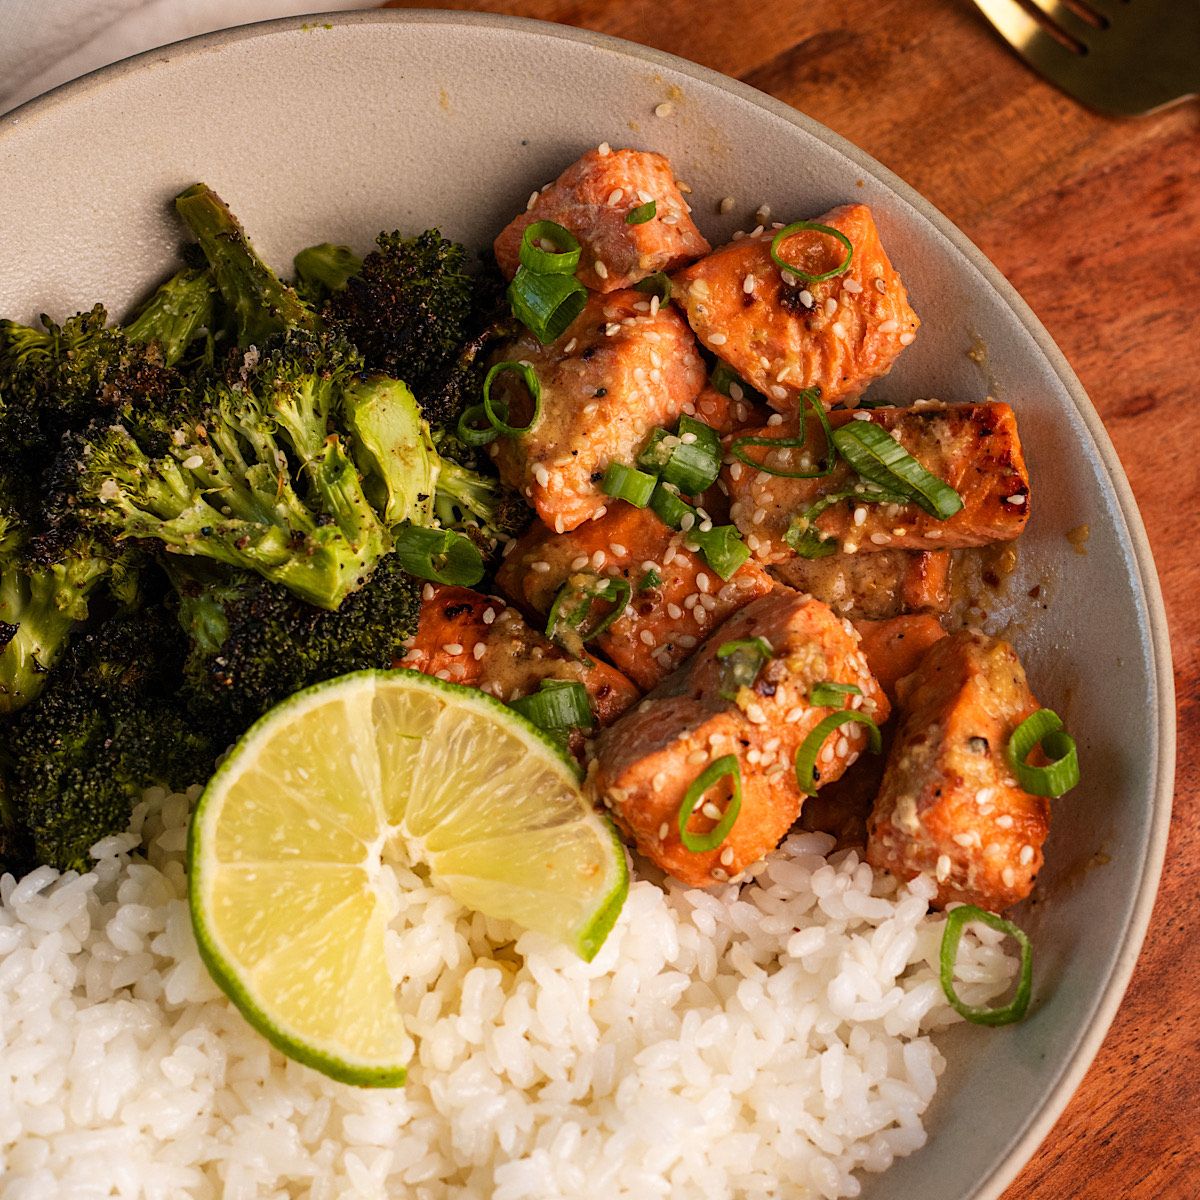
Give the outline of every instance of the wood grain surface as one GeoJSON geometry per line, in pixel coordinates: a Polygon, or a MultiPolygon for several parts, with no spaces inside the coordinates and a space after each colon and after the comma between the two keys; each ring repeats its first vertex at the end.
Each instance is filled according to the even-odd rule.
{"type": "Polygon", "coordinates": [[[1156,559],[1169,614],[1178,698],[1179,750],[1171,842],[1153,921],[1131,985],[1101,1052],[1055,1128],[1003,1200],[1196,1200],[1200,1195],[1200,942],[1193,918],[1200,885],[1200,558],[1191,524],[1200,514],[1200,381],[1197,309],[1200,273],[1200,102],[1130,122],[1105,118],[1084,110],[1024,67],[966,0],[476,0],[442,5],[517,14],[581,26],[657,47],[742,79],[828,125],[891,168],[955,222],[1019,289],[1069,359],[1106,424],[1137,497],[1156,559]]]}

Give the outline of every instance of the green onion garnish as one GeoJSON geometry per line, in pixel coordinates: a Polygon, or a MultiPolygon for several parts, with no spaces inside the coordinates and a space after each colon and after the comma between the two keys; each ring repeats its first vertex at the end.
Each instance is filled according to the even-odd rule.
{"type": "Polygon", "coordinates": [[[1028,717],[1013,731],[1006,747],[1006,760],[1024,791],[1034,795],[1058,798],[1077,785],[1080,780],[1076,743],[1063,729],[1063,722],[1052,710],[1041,708],[1028,717]],[[1026,760],[1030,752],[1040,743],[1043,753],[1051,760],[1048,766],[1032,766],[1026,760]]]}
{"type": "Polygon", "coordinates": [[[573,276],[561,274],[541,274],[521,266],[506,291],[514,315],[531,331],[541,344],[548,344],[556,340],[580,314],[587,301],[587,291],[573,276]]]}
{"type": "Polygon", "coordinates": [[[810,221],[799,221],[788,225],[778,231],[773,238],[770,245],[770,257],[780,269],[807,283],[818,283],[841,275],[849,269],[853,256],[853,245],[847,236],[840,231],[829,226],[810,221]],[[836,238],[846,249],[846,256],[839,266],[829,271],[818,274],[811,274],[789,263],[781,257],[780,246],[783,240],[796,233],[807,230],[818,232],[836,238]]]}
{"type": "Polygon", "coordinates": [[[519,251],[519,262],[530,271],[539,274],[552,274],[573,275],[578,265],[581,254],[581,245],[575,236],[563,226],[550,220],[537,220],[524,229],[519,251]],[[546,241],[559,248],[549,252],[535,244],[540,241],[546,241]]]}
{"type": "Polygon", "coordinates": [[[816,795],[819,777],[816,768],[817,757],[827,737],[848,722],[856,722],[867,727],[869,736],[868,749],[870,753],[879,754],[882,748],[882,738],[878,727],[872,718],[857,710],[840,710],[822,719],[810,732],[797,751],[795,759],[796,778],[801,791],[808,795],[816,795]]]}
{"type": "Polygon", "coordinates": [[[839,548],[836,537],[822,533],[815,525],[816,519],[829,507],[844,500],[852,499],[859,503],[906,503],[910,497],[899,493],[882,489],[866,484],[861,484],[854,487],[828,493],[821,497],[802,514],[793,517],[784,536],[786,542],[799,556],[810,559],[824,557],[837,553],[839,548]]]}
{"type": "Polygon", "coordinates": [[[607,495],[624,500],[639,508],[644,508],[649,503],[656,485],[655,476],[619,463],[610,463],[605,472],[600,489],[607,495]]]}
{"type": "Polygon", "coordinates": [[[497,363],[490,368],[485,378],[483,388],[483,409],[488,420],[498,433],[511,437],[517,437],[534,429],[540,421],[542,413],[541,388],[539,379],[532,366],[523,362],[510,360],[497,363]],[[533,412],[528,423],[523,426],[509,425],[506,420],[508,413],[507,405],[501,401],[493,402],[491,395],[492,382],[498,375],[508,371],[513,371],[519,374],[525,384],[533,404],[533,412]]]}
{"type": "Polygon", "coordinates": [[[396,531],[394,539],[394,551],[402,568],[415,577],[449,585],[471,586],[479,582],[484,573],[484,564],[479,550],[470,539],[454,531],[406,525],[396,531]]]}
{"type": "Polygon", "coordinates": [[[678,490],[671,485],[659,482],[654,489],[650,501],[650,508],[664,523],[674,529],[679,529],[689,513],[695,520],[696,512],[693,506],[680,498],[678,490]]]}
{"type": "Polygon", "coordinates": [[[570,582],[564,583],[557,594],[550,610],[545,631],[548,638],[571,649],[570,642],[586,644],[602,634],[623,614],[630,599],[632,590],[627,580],[619,577],[596,577],[594,586],[586,587],[570,582]],[[612,608],[595,623],[588,624],[593,603],[597,600],[611,602],[612,608]]]}
{"type": "Polygon", "coordinates": [[[683,414],[679,419],[676,433],[672,434],[661,428],[654,431],[649,442],[637,459],[639,465],[685,493],[694,495],[703,492],[714,483],[720,471],[721,459],[720,440],[715,430],[704,422],[683,414]]]}
{"type": "Polygon", "coordinates": [[[720,697],[733,701],[742,687],[752,687],[756,681],[760,670],[773,656],[773,649],[765,638],[756,637],[725,642],[717,649],[717,657],[720,662],[720,697]]]}
{"type": "Polygon", "coordinates": [[[687,540],[698,546],[710,568],[724,581],[729,580],[750,556],[750,551],[743,540],[739,531],[734,525],[723,525],[707,530],[691,529],[687,535],[687,540]]]}
{"type": "Polygon", "coordinates": [[[509,706],[539,728],[552,732],[567,731],[578,728],[589,729],[594,725],[594,719],[588,694],[583,685],[577,682],[557,679],[542,679],[539,692],[509,702],[509,706]]]}
{"type": "Polygon", "coordinates": [[[638,587],[638,591],[644,591],[661,586],[662,582],[661,574],[657,570],[652,568],[646,571],[639,582],[638,587]]]}
{"type": "Polygon", "coordinates": [[[733,827],[740,812],[742,797],[740,765],[736,755],[730,754],[716,759],[695,779],[686,792],[678,814],[678,828],[681,842],[686,849],[694,853],[708,852],[721,845],[733,827]],[[732,779],[732,796],[718,824],[705,835],[691,834],[687,829],[687,824],[693,812],[701,802],[705,792],[727,775],[732,779]]]}
{"type": "Polygon", "coordinates": [[[625,222],[630,225],[636,225],[648,222],[654,218],[657,210],[655,201],[653,199],[632,209],[625,217],[625,222]]]}
{"type": "Polygon", "coordinates": [[[813,685],[809,695],[809,703],[815,707],[829,707],[842,704],[847,696],[862,696],[862,691],[858,686],[831,681],[824,681],[813,685]]]}
{"type": "Polygon", "coordinates": [[[662,271],[653,274],[633,285],[635,289],[641,292],[658,295],[661,304],[669,303],[672,293],[672,286],[670,278],[662,271]]]}
{"type": "Polygon", "coordinates": [[[900,445],[887,430],[869,421],[852,420],[833,433],[834,444],[851,467],[862,477],[887,490],[898,491],[927,512],[945,521],[963,508],[963,501],[960,495],[942,480],[928,471],[900,445]]]}
{"type": "Polygon", "coordinates": [[[833,433],[823,406],[819,402],[820,388],[806,389],[800,393],[800,433],[795,438],[776,438],[743,436],[734,439],[730,447],[732,455],[743,463],[767,474],[785,478],[804,479],[822,478],[831,474],[836,464],[838,456],[833,433]],[[759,446],[777,449],[805,447],[807,437],[807,424],[803,416],[803,409],[807,404],[820,423],[825,435],[825,450],[815,471],[803,471],[795,472],[770,466],[747,455],[744,446],[759,446]]]}
{"type": "MultiPolygon", "coordinates": [[[[499,435],[499,431],[488,419],[484,407],[482,403],[468,406],[460,415],[456,429],[457,437],[466,444],[473,447],[481,447],[495,440],[499,435]]],[[[502,405],[503,401],[496,401],[497,405],[502,405]]]]}
{"type": "Polygon", "coordinates": [[[959,1014],[972,1023],[989,1026],[1000,1026],[1020,1021],[1025,1015],[1030,1002],[1032,983],[1032,948],[1028,936],[1014,923],[973,905],[964,904],[948,912],[940,950],[940,982],[949,1003],[959,1014]],[[954,987],[954,975],[957,953],[964,927],[968,921],[978,921],[1015,939],[1020,947],[1020,966],[1016,991],[1009,1004],[996,1008],[987,1008],[968,1005],[959,998],[954,987]]]}

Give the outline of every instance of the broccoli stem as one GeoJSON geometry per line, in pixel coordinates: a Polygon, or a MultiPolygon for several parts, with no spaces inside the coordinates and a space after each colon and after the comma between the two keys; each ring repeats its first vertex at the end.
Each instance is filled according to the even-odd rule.
{"type": "Polygon", "coordinates": [[[272,334],[295,328],[313,330],[318,324],[317,315],[294,291],[279,279],[254,251],[241,225],[218,195],[206,185],[199,183],[188,188],[177,197],[175,203],[178,213],[197,238],[211,267],[221,294],[234,312],[238,327],[240,345],[259,344],[272,334]]]}
{"type": "Polygon", "coordinates": [[[172,366],[179,362],[193,340],[212,323],[216,287],[212,275],[208,270],[184,269],[162,284],[124,328],[127,338],[137,342],[156,342],[161,346],[166,365],[172,366]]]}
{"type": "Polygon", "coordinates": [[[344,287],[348,279],[358,274],[362,268],[362,260],[347,246],[323,243],[303,249],[294,258],[294,269],[298,278],[303,284],[306,295],[322,301],[329,293],[337,291],[344,287]]]}

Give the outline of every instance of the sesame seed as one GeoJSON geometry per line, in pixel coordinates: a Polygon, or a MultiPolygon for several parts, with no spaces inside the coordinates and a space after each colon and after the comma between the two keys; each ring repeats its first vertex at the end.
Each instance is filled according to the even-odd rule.
{"type": "Polygon", "coordinates": [[[624,192],[622,188],[614,188],[610,193],[607,199],[608,206],[616,206],[624,196],[624,192]]]}
{"type": "Polygon", "coordinates": [[[593,265],[594,273],[601,279],[608,279],[608,270],[606,266],[602,261],[597,259],[593,265]]]}
{"type": "Polygon", "coordinates": [[[802,289],[798,295],[801,304],[807,308],[811,308],[815,306],[815,296],[807,289],[802,289]]]}
{"type": "Polygon", "coordinates": [[[596,550],[591,557],[591,564],[595,569],[599,569],[603,567],[607,560],[607,554],[602,550],[596,550]]]}
{"type": "Polygon", "coordinates": [[[550,564],[545,561],[539,560],[531,563],[530,565],[532,570],[538,573],[547,573],[550,569],[550,564]]]}
{"type": "Polygon", "coordinates": [[[682,194],[691,194],[693,190],[685,181],[679,180],[675,181],[677,187],[682,194]]]}
{"type": "Polygon", "coordinates": [[[620,330],[620,324],[613,322],[609,322],[605,328],[605,334],[609,337],[615,336],[620,330]]]}
{"type": "Polygon", "coordinates": [[[669,603],[667,606],[667,611],[670,618],[674,620],[680,619],[683,615],[683,611],[679,606],[674,603],[669,603]]]}
{"type": "Polygon", "coordinates": [[[980,805],[985,805],[990,803],[995,795],[995,788],[985,787],[978,790],[975,796],[976,803],[980,805]]]}
{"type": "Polygon", "coordinates": [[[651,299],[649,311],[652,317],[656,316],[658,313],[660,305],[660,298],[655,294],[651,299]]]}
{"type": "Polygon", "coordinates": [[[725,333],[717,332],[709,335],[709,342],[713,345],[724,345],[727,341],[727,336],[725,333]]]}
{"type": "Polygon", "coordinates": [[[703,572],[697,574],[696,579],[696,585],[700,592],[707,592],[710,585],[709,577],[703,572]]]}
{"type": "Polygon", "coordinates": [[[770,220],[771,214],[771,210],[770,206],[764,203],[756,210],[755,217],[761,226],[767,224],[770,220]]]}
{"type": "Polygon", "coordinates": [[[720,868],[714,868],[711,873],[711,878],[717,882],[725,882],[729,880],[728,872],[720,868]]]}
{"type": "Polygon", "coordinates": [[[732,847],[726,847],[722,852],[719,860],[724,866],[728,867],[732,865],[734,860],[734,851],[732,847]]]}
{"type": "Polygon", "coordinates": [[[873,281],[873,285],[878,293],[886,295],[887,290],[886,285],[882,277],[876,277],[873,281]]]}
{"type": "Polygon", "coordinates": [[[889,535],[879,532],[871,533],[869,540],[876,545],[882,545],[886,544],[891,540],[889,535]]]}
{"type": "Polygon", "coordinates": [[[536,482],[542,487],[546,487],[549,483],[550,476],[547,468],[541,464],[537,464],[534,468],[533,474],[536,482]]]}
{"type": "Polygon", "coordinates": [[[450,671],[443,669],[435,672],[435,677],[445,681],[449,681],[451,677],[450,671]]]}
{"type": "Polygon", "coordinates": [[[899,526],[892,529],[892,534],[897,537],[903,537],[906,533],[906,527],[899,526]]]}
{"type": "Polygon", "coordinates": [[[948,879],[951,872],[952,865],[949,856],[945,854],[941,854],[937,859],[936,868],[936,877],[938,882],[943,882],[948,879]]]}
{"type": "Polygon", "coordinates": [[[763,709],[758,704],[752,704],[747,707],[746,712],[747,717],[753,724],[762,724],[766,723],[767,718],[763,709]]]}
{"type": "Polygon", "coordinates": [[[732,196],[726,196],[718,203],[718,212],[722,214],[728,214],[734,207],[736,202],[732,196]]]}
{"type": "Polygon", "coordinates": [[[1026,499],[1025,494],[1019,493],[1008,496],[1006,501],[1014,505],[1023,505],[1026,499]]]}
{"type": "MultiPolygon", "coordinates": [[[[701,811],[703,815],[713,820],[720,820],[722,813],[720,808],[714,803],[710,801],[703,805],[701,811]]],[[[702,755],[702,762],[704,757],[702,755]]]]}
{"type": "Polygon", "coordinates": [[[472,654],[476,661],[481,660],[486,651],[486,645],[482,642],[477,642],[473,648],[472,654]]]}
{"type": "Polygon", "coordinates": [[[653,113],[660,118],[666,118],[672,115],[674,111],[674,104],[669,101],[664,101],[656,106],[653,113]]]}
{"type": "Polygon", "coordinates": [[[831,296],[825,300],[823,309],[825,316],[831,316],[838,310],[838,302],[836,298],[831,296]]]}
{"type": "Polygon", "coordinates": [[[954,835],[953,840],[957,845],[965,848],[970,847],[973,843],[975,836],[973,832],[962,832],[954,835]]]}
{"type": "Polygon", "coordinates": [[[749,236],[753,238],[759,237],[764,231],[763,223],[760,222],[751,232],[749,236]]]}
{"type": "Polygon", "coordinates": [[[852,278],[848,278],[843,281],[842,287],[847,293],[854,294],[860,294],[863,290],[862,285],[852,278]]]}
{"type": "Polygon", "coordinates": [[[773,398],[780,400],[786,399],[787,395],[787,389],[778,385],[772,385],[770,391],[773,398]]]}
{"type": "Polygon", "coordinates": [[[1011,866],[1005,866],[1000,874],[1003,882],[1007,887],[1011,888],[1015,885],[1016,877],[1014,870],[1011,866]]]}
{"type": "Polygon", "coordinates": [[[434,597],[435,591],[431,583],[427,583],[423,586],[422,593],[422,598],[426,601],[431,601],[434,597]]]}
{"type": "Polygon", "coordinates": [[[747,274],[744,278],[742,288],[743,292],[748,295],[754,292],[756,285],[756,280],[753,274],[747,274]]]}
{"type": "Polygon", "coordinates": [[[935,540],[940,539],[943,535],[943,531],[938,529],[927,530],[924,535],[926,538],[935,540]]]}
{"type": "Polygon", "coordinates": [[[193,454],[184,460],[181,465],[184,469],[191,470],[197,469],[203,465],[203,457],[198,454],[193,454]]]}
{"type": "Polygon", "coordinates": [[[570,568],[573,571],[579,571],[586,567],[589,561],[587,554],[578,556],[571,561],[570,568]]]}
{"type": "Polygon", "coordinates": [[[831,331],[835,337],[844,338],[847,333],[845,326],[838,320],[831,325],[831,331]]]}
{"type": "Polygon", "coordinates": [[[1003,814],[996,818],[996,825],[1001,828],[1010,829],[1014,826],[1014,817],[1010,814],[1003,814]]]}
{"type": "Polygon", "coordinates": [[[442,650],[449,655],[456,656],[462,654],[464,649],[463,645],[459,643],[447,643],[442,645],[442,650]]]}
{"type": "MultiPolygon", "coordinates": [[[[665,772],[661,771],[655,774],[652,779],[652,789],[657,792],[662,790],[665,786],[667,781],[667,776],[665,772]]],[[[645,711],[647,705],[639,706],[639,711],[645,711]]]]}
{"type": "Polygon", "coordinates": [[[555,518],[554,527],[556,533],[561,533],[565,532],[565,524],[562,515],[558,514],[555,518]]]}
{"type": "Polygon", "coordinates": [[[693,649],[697,644],[697,640],[694,636],[687,634],[682,634],[675,638],[681,648],[686,649],[693,649]]]}
{"type": "Polygon", "coordinates": [[[907,331],[900,334],[899,340],[901,345],[906,346],[912,344],[915,340],[915,332],[907,331]]]}
{"type": "Polygon", "coordinates": [[[598,147],[598,154],[601,156],[606,156],[611,152],[611,148],[609,142],[601,142],[598,147]]]}
{"type": "Polygon", "coordinates": [[[695,524],[696,518],[694,513],[687,513],[680,519],[680,527],[682,531],[686,532],[692,529],[695,524]]]}
{"type": "Polygon", "coordinates": [[[879,333],[895,333],[899,328],[899,323],[893,319],[887,319],[879,325],[879,333]]]}
{"type": "Polygon", "coordinates": [[[496,617],[496,612],[494,608],[488,607],[483,614],[483,621],[485,625],[491,625],[494,621],[496,617]]]}
{"type": "Polygon", "coordinates": [[[526,207],[526,211],[530,211],[534,206],[539,196],[539,191],[535,189],[529,196],[526,207]]]}
{"type": "Polygon", "coordinates": [[[640,640],[647,646],[652,647],[657,643],[654,634],[649,630],[642,630],[639,635],[640,640]]]}
{"type": "Polygon", "coordinates": [[[857,543],[848,541],[843,543],[842,548],[842,552],[846,554],[853,554],[857,552],[858,547],[857,543]]]}
{"type": "Polygon", "coordinates": [[[573,352],[577,345],[577,339],[573,336],[564,348],[564,353],[569,354],[573,352]]]}
{"type": "Polygon", "coordinates": [[[1034,854],[1034,850],[1032,845],[1026,844],[1022,846],[1019,855],[1019,863],[1026,866],[1033,862],[1034,854]]]}

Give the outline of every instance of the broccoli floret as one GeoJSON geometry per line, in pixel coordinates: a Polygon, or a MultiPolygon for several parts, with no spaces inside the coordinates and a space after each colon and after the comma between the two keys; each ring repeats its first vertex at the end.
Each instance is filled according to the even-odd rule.
{"type": "Polygon", "coordinates": [[[416,631],[422,583],[404,572],[393,554],[382,559],[369,581],[334,612],[319,610],[279,586],[248,573],[208,568],[197,573],[191,563],[170,571],[179,597],[179,618],[192,643],[184,674],[192,702],[199,712],[227,714],[230,724],[226,733],[230,741],[276,703],[304,687],[354,670],[390,667],[404,652],[404,640],[416,631]]]}
{"type": "Polygon", "coordinates": [[[193,342],[213,325],[215,300],[217,293],[215,282],[209,269],[189,269],[179,272],[164,283],[123,327],[125,336],[132,341],[142,343],[155,343],[160,347],[165,365],[173,366],[180,362],[193,342]]]}
{"type": "Polygon", "coordinates": [[[349,247],[327,243],[323,243],[303,249],[293,258],[294,268],[297,278],[295,289],[302,299],[315,307],[321,306],[331,293],[344,287],[349,278],[362,270],[362,260],[349,247]]]}
{"type": "Polygon", "coordinates": [[[291,330],[316,330],[320,323],[316,312],[274,274],[253,249],[241,225],[220,197],[206,185],[198,183],[182,192],[175,201],[177,211],[197,239],[208,261],[220,292],[233,314],[241,347],[260,345],[272,335],[291,330]]]}
{"type": "Polygon", "coordinates": [[[430,230],[408,239],[395,232],[378,236],[377,249],[365,257],[361,270],[330,296],[325,311],[326,319],[359,347],[370,369],[406,382],[424,406],[425,397],[455,360],[461,345],[470,335],[473,283],[466,270],[467,254],[462,245],[443,239],[437,230],[430,230]]]}
{"type": "Polygon", "coordinates": [[[437,479],[435,509],[440,525],[469,534],[478,534],[491,543],[508,541],[523,532],[531,522],[532,511],[518,492],[496,478],[465,468],[443,457],[437,479]]]}
{"type": "Polygon", "coordinates": [[[13,823],[29,837],[36,859],[62,869],[87,869],[89,847],[102,837],[124,829],[143,788],[156,783],[178,789],[207,778],[220,747],[207,737],[173,694],[183,663],[185,640],[165,607],[157,605],[111,618],[75,639],[39,700],[11,719],[5,729],[7,803],[13,823]]]}
{"type": "Polygon", "coordinates": [[[333,423],[342,392],[355,380],[361,364],[351,349],[317,335],[291,333],[265,349],[246,352],[240,370],[228,378],[211,378],[171,414],[121,412],[119,420],[96,422],[84,433],[70,439],[56,469],[56,484],[65,495],[64,507],[81,523],[108,531],[116,538],[157,541],[169,553],[203,557],[257,572],[320,607],[333,609],[365,580],[391,542],[387,527],[368,500],[347,443],[333,423]]]}

